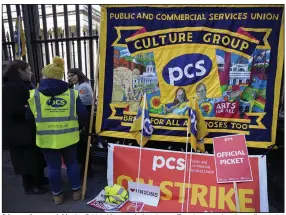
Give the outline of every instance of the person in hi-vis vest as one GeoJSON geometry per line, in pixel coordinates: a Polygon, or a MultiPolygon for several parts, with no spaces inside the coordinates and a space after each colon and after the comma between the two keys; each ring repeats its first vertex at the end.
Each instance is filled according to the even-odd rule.
{"type": "Polygon", "coordinates": [[[54,196],[55,203],[60,205],[63,201],[62,185],[61,174],[61,157],[63,157],[65,165],[67,166],[67,172],[73,191],[73,199],[77,200],[81,198],[80,172],[77,160],[77,146],[76,144],[79,140],[79,130],[87,123],[87,113],[78,95],[78,91],[69,88],[68,83],[62,81],[64,74],[64,60],[59,57],[55,57],[52,64],[48,65],[42,69],[43,79],[40,81],[39,88],[30,91],[29,107],[31,111],[30,115],[34,117],[36,128],[36,145],[41,148],[47,163],[48,169],[48,175],[52,192],[54,196]]]}

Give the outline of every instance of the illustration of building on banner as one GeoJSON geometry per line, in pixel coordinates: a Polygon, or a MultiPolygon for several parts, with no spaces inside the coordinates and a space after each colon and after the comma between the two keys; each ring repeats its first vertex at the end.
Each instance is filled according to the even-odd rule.
{"type": "Polygon", "coordinates": [[[132,58],[127,58],[130,54],[127,48],[116,47],[114,51],[113,64],[114,62],[113,70],[114,74],[113,83],[113,88],[112,101],[115,102],[121,102],[126,101],[126,102],[130,101],[135,100],[135,93],[133,87],[133,80],[137,78],[145,69],[145,67],[141,65],[137,64],[136,60],[132,58]]]}
{"type": "Polygon", "coordinates": [[[218,69],[221,77],[222,76],[227,76],[229,73],[229,77],[225,77],[225,79],[229,79],[228,84],[231,85],[249,84],[250,80],[250,73],[247,59],[234,54],[231,54],[230,64],[229,68],[226,68],[225,61],[224,57],[222,55],[224,54],[220,53],[223,51],[219,51],[220,55],[217,55],[217,59],[218,69]],[[230,71],[225,71],[227,69],[230,71]],[[223,74],[226,73],[228,74],[223,74]]]}
{"type": "MultiPolygon", "coordinates": [[[[241,63],[233,64],[230,69],[230,73],[229,84],[231,85],[248,84],[249,84],[250,78],[250,71],[248,71],[248,62],[244,63],[243,62],[241,63]]],[[[243,58],[240,59],[243,60],[243,58]]]]}
{"type": "Polygon", "coordinates": [[[157,84],[158,82],[157,76],[156,74],[156,70],[154,62],[150,61],[146,66],[146,71],[142,74],[144,75],[137,76],[139,77],[134,78],[133,83],[133,88],[134,88],[139,84],[143,84],[145,86],[152,84],[157,84]]]}
{"type": "Polygon", "coordinates": [[[114,72],[113,80],[113,84],[112,103],[120,103],[124,102],[129,104],[129,111],[137,111],[139,102],[142,97],[144,93],[151,93],[159,90],[158,86],[158,81],[157,77],[156,70],[153,53],[140,54],[134,57],[131,56],[128,48],[120,47],[114,47],[113,64],[113,74],[114,72]]]}
{"type": "Polygon", "coordinates": [[[131,70],[137,69],[143,72],[145,70],[145,66],[138,63],[136,59],[129,56],[128,53],[129,53],[128,49],[115,49],[114,51],[114,55],[113,59],[114,63],[114,67],[113,68],[123,67],[128,68],[131,70]]]}

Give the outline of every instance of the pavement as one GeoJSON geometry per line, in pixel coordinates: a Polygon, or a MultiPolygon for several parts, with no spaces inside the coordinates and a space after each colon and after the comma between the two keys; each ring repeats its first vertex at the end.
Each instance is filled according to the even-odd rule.
{"type": "Polygon", "coordinates": [[[9,152],[3,150],[2,153],[2,213],[48,213],[46,212],[54,213],[68,213],[72,212],[81,213],[95,213],[102,212],[92,207],[87,205],[86,203],[91,200],[107,185],[106,174],[107,169],[105,164],[100,163],[97,165],[93,165],[94,174],[92,179],[87,180],[87,188],[86,196],[85,200],[73,201],[71,189],[68,183],[64,183],[64,196],[65,200],[63,204],[59,205],[55,205],[53,199],[52,194],[49,192],[45,194],[39,195],[26,195],[22,186],[21,176],[16,175],[13,171],[12,164],[10,158],[9,152]]]}

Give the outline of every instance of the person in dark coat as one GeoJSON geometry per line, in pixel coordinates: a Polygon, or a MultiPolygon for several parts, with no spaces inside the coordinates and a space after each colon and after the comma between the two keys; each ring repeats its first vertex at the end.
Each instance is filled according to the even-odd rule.
{"type": "MultiPolygon", "coordinates": [[[[2,61],[2,78],[3,76],[6,71],[8,67],[9,61],[2,61]]],[[[9,146],[7,141],[3,142],[5,141],[2,141],[2,149],[7,150],[9,150],[9,146]]]]}
{"type": "Polygon", "coordinates": [[[36,145],[35,133],[36,131],[34,123],[27,121],[25,117],[29,98],[29,89],[35,88],[31,82],[32,73],[29,64],[24,61],[16,60],[9,64],[7,69],[3,75],[2,96],[2,114],[3,118],[2,125],[3,137],[2,141],[9,146],[10,154],[11,159],[15,173],[22,176],[23,186],[26,194],[42,194],[48,191],[41,186],[48,184],[48,179],[44,177],[44,169],[46,166],[45,160],[40,150],[36,145]]]}

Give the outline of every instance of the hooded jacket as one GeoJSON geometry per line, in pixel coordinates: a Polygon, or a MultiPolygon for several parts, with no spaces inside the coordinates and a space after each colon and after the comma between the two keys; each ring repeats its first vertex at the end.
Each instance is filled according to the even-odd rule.
{"type": "Polygon", "coordinates": [[[9,149],[10,155],[14,170],[16,174],[25,175],[36,175],[43,171],[46,165],[46,163],[43,155],[39,148],[36,145],[36,127],[34,122],[26,120],[25,115],[27,111],[27,107],[29,96],[29,89],[33,89],[33,85],[28,82],[24,82],[19,79],[15,79],[9,80],[5,79],[7,80],[3,80],[2,89],[2,144],[5,149],[9,149]]]}
{"type": "MultiPolygon", "coordinates": [[[[50,96],[53,100],[53,97],[59,95],[63,93],[69,89],[69,84],[61,80],[53,79],[44,79],[40,81],[40,82],[38,90],[43,94],[46,96],[50,96]]],[[[78,117],[79,127],[80,129],[87,124],[88,120],[88,114],[79,96],[78,97],[76,101],[76,112],[78,117]]],[[[30,109],[30,107],[27,112],[26,116],[28,120],[34,120],[34,117],[30,109]]]]}

